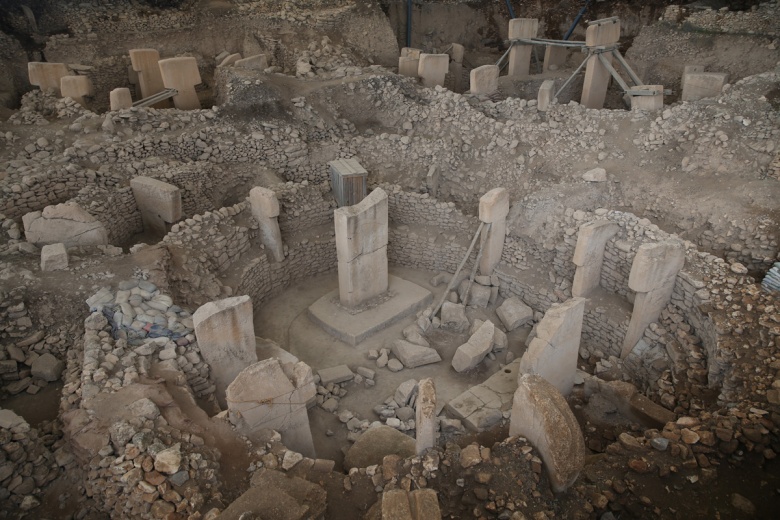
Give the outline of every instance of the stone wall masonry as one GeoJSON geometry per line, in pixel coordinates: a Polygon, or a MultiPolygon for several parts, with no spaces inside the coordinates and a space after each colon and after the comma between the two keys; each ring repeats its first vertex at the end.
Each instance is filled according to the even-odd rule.
{"type": "Polygon", "coordinates": [[[465,215],[455,207],[454,203],[439,201],[426,194],[404,191],[400,186],[382,183],[377,186],[385,190],[388,195],[390,222],[395,225],[426,225],[435,226],[443,229],[474,232],[479,224],[478,218],[465,215]]]}
{"type": "Polygon", "coordinates": [[[90,214],[103,223],[108,233],[109,243],[113,245],[121,245],[127,243],[134,235],[143,231],[141,215],[130,187],[113,188],[111,189],[99,186],[86,186],[72,199],[90,214]]]}
{"type": "Polygon", "coordinates": [[[271,188],[276,192],[280,205],[279,226],[283,236],[311,229],[318,226],[333,226],[333,211],[337,206],[328,184],[309,184],[307,180],[301,183],[288,182],[271,188]]]}

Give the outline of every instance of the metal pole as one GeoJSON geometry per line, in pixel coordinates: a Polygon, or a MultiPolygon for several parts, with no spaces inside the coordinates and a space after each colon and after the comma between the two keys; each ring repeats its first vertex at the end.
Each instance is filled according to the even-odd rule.
{"type": "Polygon", "coordinates": [[[554,98],[557,98],[560,94],[569,84],[585,65],[590,57],[590,53],[588,55],[574,72],[555,94],[554,98]]]}
{"type": "Polygon", "coordinates": [[[411,48],[412,34],[412,6],[413,0],[407,0],[407,23],[406,46],[411,48]]]}
{"type": "Polygon", "coordinates": [[[431,320],[439,312],[447,296],[454,286],[454,283],[472,252],[478,238],[479,238],[485,224],[484,222],[480,222],[480,224],[463,259],[456,270],[455,273],[448,284],[440,300],[431,315],[431,320]]]}
{"type": "Polygon", "coordinates": [[[507,6],[510,14],[511,19],[512,19],[516,18],[515,13],[510,0],[505,0],[507,6]]]}

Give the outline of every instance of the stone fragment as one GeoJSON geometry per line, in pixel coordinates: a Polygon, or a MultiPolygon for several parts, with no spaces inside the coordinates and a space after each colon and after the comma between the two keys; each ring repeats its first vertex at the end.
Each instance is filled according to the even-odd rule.
{"type": "Polygon", "coordinates": [[[64,244],[60,243],[45,245],[41,248],[41,270],[45,272],[66,269],[68,266],[68,254],[64,244]]]}
{"type": "Polygon", "coordinates": [[[66,247],[108,244],[108,233],[104,224],[75,203],[74,202],[45,207],[43,211],[37,211],[25,214],[22,218],[24,227],[25,237],[32,244],[41,245],[61,243],[66,247]]]}
{"type": "Polygon", "coordinates": [[[416,401],[415,426],[416,428],[416,448],[417,454],[423,454],[426,450],[435,446],[436,442],[436,391],[433,379],[426,378],[419,381],[418,386],[418,395],[416,401]]]}
{"type": "Polygon", "coordinates": [[[177,444],[172,447],[161,451],[154,457],[154,469],[159,472],[167,475],[171,475],[179,471],[180,467],[181,467],[182,457],[180,449],[180,444],[177,444]]]}
{"type": "Polygon", "coordinates": [[[399,406],[403,407],[408,405],[413,400],[417,393],[418,381],[414,379],[410,379],[400,384],[394,395],[394,399],[399,406]]]}
{"type": "Polygon", "coordinates": [[[347,365],[338,365],[336,366],[318,370],[318,374],[320,377],[320,383],[322,386],[326,386],[332,383],[335,384],[352,380],[355,375],[347,365]]]}
{"type": "Polygon", "coordinates": [[[444,302],[441,308],[441,327],[456,332],[465,332],[469,327],[469,322],[465,312],[465,307],[464,305],[448,302],[444,302]]]}
{"type": "Polygon", "coordinates": [[[497,308],[496,312],[506,329],[510,332],[521,326],[525,325],[533,320],[533,310],[524,303],[517,297],[513,297],[506,300],[497,308]]]}
{"type": "Polygon", "coordinates": [[[404,340],[395,340],[392,346],[392,352],[406,368],[414,368],[428,364],[439,362],[441,358],[438,352],[434,348],[420,346],[404,340]]]}
{"type": "Polygon", "coordinates": [[[385,456],[393,454],[403,458],[414,456],[416,452],[415,441],[410,437],[388,426],[375,426],[364,432],[347,453],[344,464],[346,468],[364,468],[375,464],[380,465],[385,456]]]}
{"type": "Polygon", "coordinates": [[[607,171],[603,168],[598,167],[590,170],[586,172],[582,175],[583,180],[590,182],[606,182],[607,178],[607,171]]]}
{"type": "Polygon", "coordinates": [[[492,351],[495,328],[492,322],[487,319],[480,327],[469,339],[468,342],[462,345],[456,350],[451,363],[453,368],[458,372],[463,372],[476,366],[492,351]]]}
{"type": "Polygon", "coordinates": [[[44,354],[36,358],[31,365],[31,374],[35,377],[50,382],[58,381],[65,368],[65,364],[64,361],[58,359],[49,353],[44,353],[44,354]]]}
{"type": "Polygon", "coordinates": [[[539,451],[554,491],[563,492],[574,482],[584,466],[586,451],[584,440],[578,423],[566,401],[557,389],[538,375],[526,374],[520,377],[514,398],[509,433],[512,436],[518,435],[527,438],[539,451]]]}

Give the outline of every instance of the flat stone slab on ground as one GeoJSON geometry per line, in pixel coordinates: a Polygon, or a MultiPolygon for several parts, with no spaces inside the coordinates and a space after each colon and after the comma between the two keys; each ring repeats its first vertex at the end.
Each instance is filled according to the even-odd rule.
{"type": "Polygon", "coordinates": [[[331,383],[339,383],[351,380],[354,378],[354,374],[347,365],[340,365],[332,367],[318,370],[318,374],[320,377],[320,383],[322,386],[326,386],[331,383]]]}
{"type": "Polygon", "coordinates": [[[357,314],[352,314],[339,305],[339,289],[332,291],[322,297],[308,308],[310,319],[325,329],[328,333],[347,344],[356,345],[375,333],[426,307],[432,300],[432,294],[426,289],[406,280],[390,275],[388,292],[394,295],[390,299],[374,307],[357,314]]]}
{"type": "Polygon", "coordinates": [[[440,362],[441,358],[439,354],[435,349],[414,344],[404,340],[397,340],[393,343],[392,350],[393,354],[401,361],[406,368],[414,368],[433,363],[440,362]]]}

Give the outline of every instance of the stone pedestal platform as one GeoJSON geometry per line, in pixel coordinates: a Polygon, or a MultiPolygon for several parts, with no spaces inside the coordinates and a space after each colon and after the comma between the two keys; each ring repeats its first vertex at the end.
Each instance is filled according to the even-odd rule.
{"type": "Polygon", "coordinates": [[[309,307],[308,312],[310,319],[325,329],[329,334],[350,345],[356,345],[375,333],[424,308],[432,302],[432,294],[426,289],[406,280],[390,275],[388,292],[355,309],[346,308],[339,303],[339,290],[337,289],[326,294],[309,307]]]}

